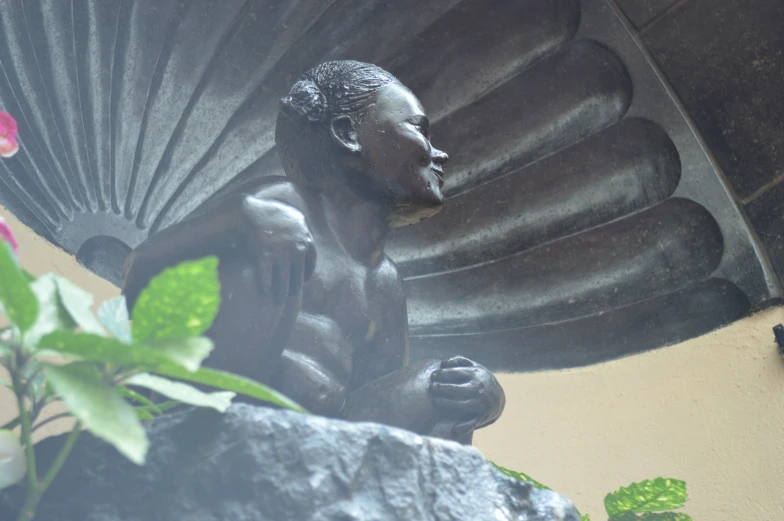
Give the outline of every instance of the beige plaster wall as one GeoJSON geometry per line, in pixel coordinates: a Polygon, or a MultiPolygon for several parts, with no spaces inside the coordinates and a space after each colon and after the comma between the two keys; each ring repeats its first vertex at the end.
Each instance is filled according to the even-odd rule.
{"type": "Polygon", "coordinates": [[[476,444],[488,458],[504,466],[523,471],[564,494],[595,521],[606,519],[602,502],[606,493],[628,483],[659,476],[685,479],[691,497],[686,510],[697,521],[784,521],[784,362],[778,355],[771,328],[784,320],[783,308],[766,311],[697,339],[641,355],[583,369],[518,375],[499,375],[509,400],[504,416],[494,425],[477,435],[476,444]]]}
{"type": "Polygon", "coordinates": [[[41,275],[47,273],[55,273],[67,277],[79,286],[92,291],[98,304],[104,300],[119,294],[119,290],[111,284],[81,267],[74,257],[54,246],[45,239],[39,236],[15,218],[12,213],[0,205],[0,214],[10,225],[19,243],[18,257],[22,266],[35,275],[41,275]]]}
{"type": "MultiPolygon", "coordinates": [[[[662,475],[686,479],[691,497],[687,510],[696,521],[784,521],[784,362],[778,355],[770,328],[784,319],[784,309],[772,309],[690,342],[629,358],[577,370],[498,376],[507,391],[508,405],[504,416],[493,426],[477,433],[476,444],[489,458],[506,467],[524,471],[574,500],[578,507],[597,521],[602,521],[604,494],[631,482],[662,475]]],[[[118,293],[116,288],[81,268],[75,260],[25,228],[0,206],[0,214],[10,222],[19,238],[21,263],[33,273],[58,272],[95,293],[97,303],[118,293]]],[[[16,413],[8,394],[0,394],[0,423],[16,413]]],[[[60,431],[64,426],[59,424],[43,434],[60,431]]]]}

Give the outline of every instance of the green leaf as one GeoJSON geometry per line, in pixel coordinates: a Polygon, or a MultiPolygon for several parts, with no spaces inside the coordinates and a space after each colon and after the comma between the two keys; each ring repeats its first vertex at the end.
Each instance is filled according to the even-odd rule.
{"type": "Polygon", "coordinates": [[[171,400],[155,404],[154,408],[149,406],[144,406],[136,407],[137,410],[143,409],[149,413],[154,414],[162,414],[167,411],[181,404],[181,402],[171,400]]]}
{"type": "Polygon", "coordinates": [[[605,506],[607,513],[610,517],[626,513],[643,513],[677,509],[683,507],[687,499],[686,482],[679,480],[659,477],[655,479],[632,484],[627,487],[621,487],[618,491],[608,494],[605,499],[605,506]]]}
{"type": "Polygon", "coordinates": [[[6,243],[0,240],[0,305],[11,322],[20,329],[23,333],[28,331],[34,323],[38,314],[38,302],[28,283],[27,279],[19,266],[11,247],[6,243]]]}
{"type": "Polygon", "coordinates": [[[156,405],[155,409],[159,410],[161,412],[156,412],[152,407],[146,406],[136,407],[137,414],[140,416],[140,419],[154,419],[155,414],[161,415],[160,414],[181,404],[180,402],[175,401],[171,400],[156,405]]]}
{"type": "Polygon", "coordinates": [[[152,401],[148,398],[132,390],[125,387],[117,387],[116,390],[122,397],[130,399],[135,401],[145,407],[156,413],[161,414],[162,412],[158,406],[152,401]]]}
{"type": "Polygon", "coordinates": [[[610,517],[609,521],[693,521],[691,517],[684,513],[665,512],[663,513],[646,513],[642,514],[626,513],[610,517]]]}
{"type": "Polygon", "coordinates": [[[127,366],[143,368],[154,368],[161,365],[176,364],[184,367],[187,372],[196,370],[212,349],[211,340],[203,338],[182,339],[154,347],[138,346],[129,346],[116,339],[90,334],[65,331],[54,331],[40,340],[38,348],[44,351],[50,350],[69,359],[108,363],[118,366],[127,366]]]}
{"type": "Polygon", "coordinates": [[[62,356],[72,360],[76,360],[108,363],[119,366],[137,366],[148,367],[172,362],[163,352],[154,349],[125,345],[117,339],[85,333],[79,333],[60,330],[49,334],[42,338],[39,343],[39,354],[48,354],[48,351],[53,351],[55,355],[62,356]]]}
{"type": "Polygon", "coordinates": [[[167,411],[179,405],[181,405],[181,403],[174,400],[169,400],[156,404],[156,406],[161,412],[162,413],[167,411]]]}
{"type": "Polygon", "coordinates": [[[101,373],[94,367],[88,364],[72,363],[64,366],[46,364],[47,377],[69,411],[84,424],[87,429],[97,437],[111,444],[121,453],[133,462],[140,465],[144,463],[149,443],[143,428],[133,407],[128,404],[109,386],[104,382],[101,373]]]}
{"type": "Polygon", "coordinates": [[[155,419],[152,413],[147,409],[143,407],[136,407],[134,409],[136,413],[138,418],[143,421],[155,419]]]}
{"type": "Polygon", "coordinates": [[[46,393],[46,376],[40,363],[36,360],[32,359],[26,365],[22,373],[22,377],[25,381],[29,380],[28,389],[28,394],[30,394],[37,400],[43,398],[46,393]]]}
{"type": "Polygon", "coordinates": [[[220,412],[224,412],[231,406],[231,400],[237,395],[233,392],[225,392],[205,393],[187,384],[172,381],[150,374],[142,373],[132,376],[128,381],[129,384],[150,389],[160,394],[177,401],[187,404],[199,407],[207,407],[215,409],[220,412]]]}
{"type": "Polygon", "coordinates": [[[54,276],[57,285],[60,298],[63,305],[76,324],[85,332],[105,336],[106,333],[100,323],[94,316],[91,310],[93,303],[93,295],[87,291],[79,287],[70,281],[62,277],[54,276]]]}
{"type": "MultiPolygon", "coordinates": [[[[169,409],[173,409],[179,405],[183,404],[175,400],[167,400],[167,401],[155,404],[155,409],[161,412],[157,414],[162,414],[169,410],[169,409]]],[[[142,407],[148,411],[153,412],[152,408],[148,406],[142,407]]]]}
{"type": "Polygon", "coordinates": [[[30,283],[31,283],[38,279],[37,278],[26,270],[22,268],[21,270],[23,275],[29,284],[30,283]]]}
{"type": "Polygon", "coordinates": [[[156,341],[146,345],[151,349],[163,352],[169,358],[174,362],[191,372],[198,370],[203,360],[207,358],[214,346],[211,340],[205,337],[193,337],[191,338],[175,338],[156,341]]]}
{"type": "Polygon", "coordinates": [[[149,284],[140,294],[133,309],[132,318],[133,340],[138,343],[152,340],[199,336],[209,329],[218,311],[220,303],[220,287],[217,270],[218,260],[215,256],[195,261],[187,261],[166,270],[151,280],[149,284]]]}
{"type": "Polygon", "coordinates": [[[296,411],[306,413],[305,409],[283,395],[268,387],[249,379],[221,371],[205,368],[201,368],[194,372],[189,372],[181,367],[172,364],[156,368],[153,372],[166,376],[214,387],[220,389],[227,390],[296,411]]]}
{"type": "Polygon", "coordinates": [[[125,296],[119,296],[114,298],[104,301],[98,310],[97,316],[102,325],[116,338],[124,343],[129,344],[133,343],[132,334],[129,322],[129,317],[125,296]]]}
{"type": "Polygon", "coordinates": [[[499,471],[504,474],[520,481],[529,482],[533,484],[536,488],[544,490],[553,490],[548,487],[540,483],[529,476],[521,472],[513,471],[509,469],[502,467],[496,464],[491,461],[488,462],[499,471]]]}
{"type": "Polygon", "coordinates": [[[24,341],[28,347],[35,347],[42,337],[58,329],[75,329],[77,325],[61,302],[56,281],[54,275],[48,274],[35,280],[30,286],[39,303],[39,312],[35,322],[25,336],[24,341]]]}
{"type": "Polygon", "coordinates": [[[590,515],[586,514],[581,516],[581,521],[591,521],[590,515]]]}

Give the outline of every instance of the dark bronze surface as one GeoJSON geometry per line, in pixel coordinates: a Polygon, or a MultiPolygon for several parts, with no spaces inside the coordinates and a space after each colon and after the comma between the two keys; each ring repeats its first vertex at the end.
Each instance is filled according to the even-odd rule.
{"type": "MultiPolygon", "coordinates": [[[[742,177],[753,181],[744,196],[776,176],[754,174],[753,121],[726,139],[749,144],[750,156],[721,151],[722,131],[707,127],[707,144],[717,148],[718,158],[742,157],[744,162],[725,179],[697,132],[630,25],[608,0],[532,0],[488,2],[481,0],[322,1],[242,0],[176,2],[172,0],[0,0],[0,107],[19,119],[22,152],[0,163],[0,202],[27,224],[99,274],[119,284],[119,269],[128,251],[221,195],[257,187],[263,177],[283,174],[273,138],[278,101],[305,70],[330,59],[353,59],[380,64],[416,92],[431,118],[433,137],[452,155],[445,181],[445,210],[418,225],[392,231],[387,249],[403,275],[410,308],[412,361],[464,354],[493,369],[521,371],[580,366],[636,353],[699,335],[744,316],[749,310],[781,297],[779,282],[732,192],[742,177]]],[[[689,93],[707,93],[709,100],[722,99],[723,86],[700,87],[707,81],[719,77],[725,86],[763,70],[764,74],[742,85],[771,85],[760,103],[751,90],[739,90],[753,102],[738,107],[763,106],[768,136],[777,128],[773,62],[732,50],[734,38],[752,38],[757,0],[716,9],[690,0],[646,31],[645,38],[674,82],[694,80],[692,90],[680,90],[689,110],[702,110],[689,93]],[[738,19],[740,36],[699,24],[701,9],[716,23],[733,19],[731,6],[754,11],[738,19]],[[701,42],[724,49],[692,65],[690,49],[701,42]],[[736,67],[713,72],[725,55],[736,67]]],[[[764,239],[778,245],[777,186],[748,205],[764,239]]],[[[637,23],[647,23],[666,9],[666,2],[617,1],[637,23]]],[[[759,54],[780,36],[773,29],[780,6],[769,0],[769,16],[756,44],[737,48],[759,54]]],[[[713,121],[709,111],[696,114],[697,124],[713,121]]]]}
{"type": "Polygon", "coordinates": [[[123,289],[132,308],[140,290],[164,267],[206,255],[219,256],[223,304],[209,335],[215,343],[215,352],[205,363],[262,381],[277,388],[312,412],[359,421],[375,421],[431,435],[470,442],[473,430],[496,421],[505,403],[503,391],[490,371],[462,356],[409,363],[408,319],[402,277],[384,249],[391,228],[414,224],[437,213],[443,204],[444,167],[449,157],[430,143],[430,123],[417,97],[381,68],[359,62],[339,61],[320,65],[300,78],[281,102],[275,140],[288,178],[269,178],[253,191],[235,194],[152,236],[129,255],[123,289]]]}

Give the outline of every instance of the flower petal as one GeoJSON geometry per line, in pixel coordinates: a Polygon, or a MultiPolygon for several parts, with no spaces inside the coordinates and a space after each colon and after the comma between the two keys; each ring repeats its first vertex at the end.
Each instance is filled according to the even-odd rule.
{"type": "Polygon", "coordinates": [[[0,138],[4,138],[10,141],[15,143],[18,131],[18,127],[16,121],[10,114],[0,111],[0,138]]]}
{"type": "Polygon", "coordinates": [[[9,158],[15,155],[19,151],[19,146],[15,139],[7,139],[0,136],[0,157],[9,158]]]}
{"type": "Polygon", "coordinates": [[[10,227],[4,219],[0,216],[0,241],[4,241],[9,243],[15,253],[18,251],[18,244],[10,227]]]}

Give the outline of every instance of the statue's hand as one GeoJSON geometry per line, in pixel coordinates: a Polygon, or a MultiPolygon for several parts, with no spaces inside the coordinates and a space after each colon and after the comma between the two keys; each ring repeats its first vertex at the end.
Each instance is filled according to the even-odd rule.
{"type": "Polygon", "coordinates": [[[249,228],[249,247],[256,257],[258,276],[262,292],[273,294],[277,302],[281,303],[288,296],[297,295],[302,289],[303,285],[314,273],[316,261],[316,252],[311,234],[304,215],[294,207],[281,202],[253,197],[246,197],[243,201],[243,215],[249,228]]]}
{"type": "Polygon", "coordinates": [[[457,356],[441,362],[440,368],[432,373],[430,381],[430,392],[438,409],[465,417],[466,419],[454,427],[454,434],[463,435],[490,423],[499,417],[505,404],[504,392],[496,379],[488,369],[464,357],[457,356]]]}

